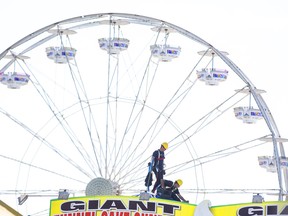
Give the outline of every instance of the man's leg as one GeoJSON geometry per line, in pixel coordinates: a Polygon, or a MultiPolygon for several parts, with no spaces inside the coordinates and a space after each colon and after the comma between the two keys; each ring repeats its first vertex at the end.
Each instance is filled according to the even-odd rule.
{"type": "Polygon", "coordinates": [[[156,178],[156,182],[154,184],[152,191],[152,193],[155,193],[156,189],[160,183],[159,177],[158,179],[159,174],[156,170],[154,171],[153,169],[156,178]]]}
{"type": "Polygon", "coordinates": [[[152,193],[155,193],[156,189],[161,183],[161,179],[163,179],[163,171],[159,171],[159,172],[156,171],[154,172],[156,176],[156,181],[152,190],[152,193]]]}

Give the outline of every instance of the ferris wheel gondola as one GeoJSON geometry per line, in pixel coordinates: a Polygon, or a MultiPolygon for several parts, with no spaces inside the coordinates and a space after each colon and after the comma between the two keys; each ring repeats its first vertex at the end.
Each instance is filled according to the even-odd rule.
{"type": "MultiPolygon", "coordinates": [[[[202,56],[206,56],[211,57],[211,68],[202,68],[202,69],[197,71],[197,76],[200,81],[204,81],[206,85],[215,86],[216,86],[220,83],[218,82],[222,82],[226,80],[228,76],[228,71],[225,69],[219,69],[214,67],[214,57],[218,56],[217,55],[213,50],[210,49],[206,51],[199,51],[198,54],[202,56]]],[[[228,55],[228,53],[224,51],[222,51],[220,52],[224,55],[228,55]]]]}
{"type": "Polygon", "coordinates": [[[8,88],[13,89],[18,89],[23,86],[28,84],[29,80],[29,75],[27,74],[15,71],[16,60],[20,60],[23,61],[29,59],[29,57],[27,56],[21,55],[17,55],[13,53],[11,55],[7,55],[3,58],[7,59],[14,60],[14,70],[13,72],[9,71],[4,73],[5,72],[0,72],[0,82],[8,87],[8,88]]]}

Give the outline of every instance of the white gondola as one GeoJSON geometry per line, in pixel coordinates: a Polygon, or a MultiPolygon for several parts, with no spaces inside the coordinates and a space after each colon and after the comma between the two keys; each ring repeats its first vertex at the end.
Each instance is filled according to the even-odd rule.
{"type": "Polygon", "coordinates": [[[68,47],[49,47],[47,48],[46,49],[46,53],[48,58],[52,60],[56,63],[61,64],[67,63],[69,61],[74,59],[76,54],[76,49],[68,47]]]}
{"type": "MultiPolygon", "coordinates": [[[[245,123],[250,124],[256,123],[257,120],[263,119],[263,116],[260,110],[260,109],[253,108],[253,107],[251,104],[251,90],[249,89],[240,89],[236,90],[234,90],[238,93],[250,94],[249,95],[249,105],[247,106],[243,106],[234,108],[234,113],[236,118],[241,120],[245,123]]],[[[258,89],[254,89],[254,92],[257,94],[261,94],[267,92],[264,90],[258,89]]]]}
{"type": "Polygon", "coordinates": [[[176,32],[173,28],[166,26],[163,26],[159,27],[154,27],[150,30],[157,32],[164,33],[165,35],[165,43],[163,44],[155,44],[150,46],[150,50],[153,57],[158,58],[160,61],[165,62],[170,62],[171,60],[176,58],[179,57],[181,50],[181,48],[180,47],[172,46],[168,45],[167,42],[169,34],[172,33],[176,32]]]}
{"type": "MultiPolygon", "coordinates": [[[[47,57],[55,62],[55,63],[60,64],[64,64],[75,58],[76,52],[77,50],[71,47],[67,47],[64,45],[60,46],[55,46],[47,47],[46,49],[46,53],[47,57]]],[[[69,36],[67,35],[72,35],[77,33],[76,31],[67,29],[51,29],[47,31],[49,32],[48,33],[55,35],[60,35],[60,36],[64,35],[69,36]]]]}
{"type": "Polygon", "coordinates": [[[25,85],[28,84],[29,80],[29,75],[27,74],[20,74],[16,72],[9,72],[6,74],[2,73],[0,73],[0,82],[5,85],[7,85],[8,88],[13,89],[19,89],[20,87],[25,85]]]}
{"type": "Polygon", "coordinates": [[[258,159],[259,166],[266,169],[269,172],[273,172],[273,173],[277,171],[275,163],[275,159],[273,157],[269,156],[259,156],[258,159]]]}
{"type": "Polygon", "coordinates": [[[120,26],[129,24],[131,23],[126,20],[119,19],[117,20],[104,20],[100,22],[99,23],[99,24],[104,25],[111,25],[113,32],[113,37],[107,38],[102,38],[98,39],[98,42],[101,49],[107,51],[108,54],[114,55],[118,54],[122,51],[124,51],[128,49],[129,44],[129,40],[125,38],[121,38],[116,36],[117,35],[120,33],[120,26]],[[118,26],[118,28],[115,27],[118,26]]]}
{"type": "MultiPolygon", "coordinates": [[[[208,50],[200,51],[197,53],[202,56],[207,56],[212,58],[211,62],[212,66],[212,68],[204,68],[198,71],[197,69],[196,73],[199,80],[205,82],[206,85],[215,86],[216,86],[220,83],[219,82],[227,81],[226,80],[228,76],[228,71],[225,69],[214,68],[214,57],[215,57],[219,56],[211,49],[208,50]]],[[[228,53],[224,51],[222,51],[220,52],[224,55],[228,55],[228,53]]]]}
{"type": "Polygon", "coordinates": [[[256,123],[256,121],[262,119],[263,117],[261,111],[252,107],[237,107],[235,108],[234,109],[234,113],[236,118],[241,120],[245,123],[250,124],[256,123]]]}
{"type": "Polygon", "coordinates": [[[228,71],[224,69],[208,68],[204,68],[201,70],[196,72],[197,74],[197,76],[200,81],[204,81],[206,85],[208,85],[215,86],[219,84],[219,82],[222,82],[226,80],[228,75],[228,71]]]}
{"type": "MultiPolygon", "coordinates": [[[[277,170],[276,161],[274,156],[259,156],[258,158],[259,166],[266,169],[269,172],[273,172],[274,174],[277,170]]],[[[287,169],[288,167],[288,158],[286,157],[281,157],[280,160],[280,168],[285,169],[287,169]]]]}
{"type": "Polygon", "coordinates": [[[179,47],[172,47],[168,45],[151,45],[150,48],[152,55],[157,58],[161,61],[164,62],[168,62],[175,58],[179,57],[181,50],[181,48],[179,47]]]}
{"type": "Polygon", "coordinates": [[[101,49],[107,51],[108,54],[118,54],[122,51],[124,51],[128,49],[129,44],[129,40],[124,38],[102,38],[97,40],[101,49]]]}

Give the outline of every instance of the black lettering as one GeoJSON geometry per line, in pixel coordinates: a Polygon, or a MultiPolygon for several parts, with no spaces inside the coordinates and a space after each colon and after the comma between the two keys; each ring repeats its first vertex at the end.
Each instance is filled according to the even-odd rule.
{"type": "Polygon", "coordinates": [[[278,206],[276,205],[267,205],[266,208],[266,212],[267,216],[270,215],[268,216],[277,215],[278,210],[278,206]]]}
{"type": "Polygon", "coordinates": [[[88,205],[88,210],[95,210],[99,209],[99,200],[89,200],[88,205]]]}
{"type": "Polygon", "coordinates": [[[171,205],[163,203],[158,203],[159,206],[163,206],[163,213],[166,214],[170,214],[174,215],[174,211],[177,209],[180,209],[180,207],[176,205],[171,205]]]}
{"type": "Polygon", "coordinates": [[[281,215],[283,215],[288,216],[288,206],[286,205],[282,210],[280,214],[281,215]]]}
{"type": "Polygon", "coordinates": [[[85,209],[85,202],[81,201],[71,201],[63,203],[61,205],[61,211],[64,212],[71,212],[84,211],[85,209]]]}
{"type": "Polygon", "coordinates": [[[101,209],[108,209],[106,210],[111,209],[126,210],[126,208],[124,204],[123,204],[121,200],[108,200],[102,205],[101,209]]]}
{"type": "Polygon", "coordinates": [[[138,211],[139,209],[139,208],[144,211],[153,212],[157,211],[156,210],[156,203],[152,202],[147,202],[147,205],[146,205],[141,201],[129,201],[129,210],[133,210],[138,211]]]}
{"type": "Polygon", "coordinates": [[[256,215],[263,216],[264,210],[263,212],[263,207],[259,206],[248,206],[238,209],[237,215],[240,216],[252,216],[256,215]]]}
{"type": "Polygon", "coordinates": [[[278,215],[278,206],[276,205],[267,205],[266,208],[267,216],[274,216],[279,215],[284,216],[288,216],[288,207],[287,205],[285,206],[284,207],[278,215]]]}

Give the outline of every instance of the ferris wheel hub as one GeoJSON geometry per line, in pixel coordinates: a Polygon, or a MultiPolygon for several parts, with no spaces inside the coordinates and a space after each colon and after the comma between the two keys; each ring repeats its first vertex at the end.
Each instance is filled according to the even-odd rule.
{"type": "Polygon", "coordinates": [[[117,195],[118,193],[118,189],[117,191],[118,185],[118,184],[110,180],[103,178],[99,177],[93,179],[87,184],[85,192],[86,196],[106,195],[117,195]]]}

